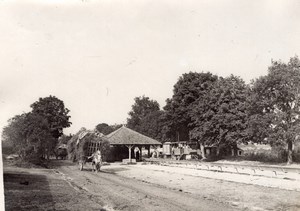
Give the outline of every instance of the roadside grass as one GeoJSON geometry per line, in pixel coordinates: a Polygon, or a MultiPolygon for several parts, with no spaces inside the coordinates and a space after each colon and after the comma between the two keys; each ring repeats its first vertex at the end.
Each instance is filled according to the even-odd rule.
{"type": "MultiPolygon", "coordinates": [[[[244,156],[243,157],[244,160],[255,161],[263,162],[268,163],[282,163],[287,162],[287,150],[284,148],[272,148],[269,150],[261,149],[253,151],[245,152],[244,156]]],[[[293,155],[293,162],[298,163],[300,163],[300,144],[296,144],[294,148],[293,155]]]]}
{"type": "Polygon", "coordinates": [[[41,159],[40,157],[36,156],[31,156],[26,159],[27,160],[23,159],[17,155],[12,145],[4,144],[2,146],[2,159],[6,164],[15,166],[19,167],[28,168],[50,168],[51,166],[51,160],[41,159]],[[9,155],[10,159],[6,159],[9,155]]]}

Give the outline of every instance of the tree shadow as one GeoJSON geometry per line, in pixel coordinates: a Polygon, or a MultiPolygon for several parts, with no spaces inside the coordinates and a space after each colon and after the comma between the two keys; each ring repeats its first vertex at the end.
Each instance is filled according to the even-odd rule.
{"type": "Polygon", "coordinates": [[[35,174],[21,173],[14,173],[8,172],[4,174],[4,184],[5,206],[5,210],[38,210],[49,209],[54,208],[54,204],[53,197],[50,190],[49,183],[46,176],[42,175],[35,174]]]}
{"type": "Polygon", "coordinates": [[[111,174],[117,174],[115,173],[123,171],[127,171],[130,169],[127,168],[118,167],[114,168],[111,168],[99,171],[101,172],[111,174]]]}
{"type": "Polygon", "coordinates": [[[99,173],[110,174],[116,174],[117,172],[124,171],[128,170],[129,169],[123,168],[117,168],[107,169],[103,169],[101,168],[99,172],[93,171],[93,169],[91,168],[84,168],[80,171],[93,173],[97,173],[101,174],[99,173]]]}

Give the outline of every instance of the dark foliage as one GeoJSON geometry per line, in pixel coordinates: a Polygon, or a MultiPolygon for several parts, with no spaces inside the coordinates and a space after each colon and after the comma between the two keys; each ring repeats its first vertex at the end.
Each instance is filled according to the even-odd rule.
{"type": "Polygon", "coordinates": [[[120,128],[121,127],[123,126],[121,124],[109,125],[105,123],[101,123],[97,125],[96,128],[97,131],[105,135],[107,135],[116,130],[120,128]]]}
{"type": "Polygon", "coordinates": [[[181,76],[178,81],[174,86],[173,95],[171,99],[167,99],[166,104],[164,108],[165,112],[165,121],[166,125],[165,128],[165,132],[168,138],[172,140],[181,141],[185,141],[189,139],[189,132],[192,128],[191,112],[195,104],[203,98],[211,88],[214,84],[217,81],[218,77],[210,73],[205,73],[189,72],[181,76]]]}
{"type": "Polygon", "coordinates": [[[151,100],[147,97],[143,96],[144,97],[139,97],[135,98],[135,102],[133,106],[132,105],[132,109],[129,113],[129,117],[130,116],[127,120],[127,127],[132,129],[140,133],[150,137],[157,140],[163,140],[164,138],[162,131],[163,125],[163,111],[160,110],[157,101],[151,100]]]}
{"type": "Polygon", "coordinates": [[[194,105],[190,112],[193,128],[190,132],[191,138],[198,140],[206,145],[214,145],[218,146],[221,144],[228,146],[236,146],[237,143],[246,141],[247,136],[246,132],[247,124],[247,105],[245,102],[247,98],[247,90],[244,81],[238,77],[231,75],[230,77],[224,78],[219,78],[217,82],[204,94],[202,96],[194,105]]]}
{"type": "Polygon", "coordinates": [[[33,113],[42,117],[48,122],[50,131],[53,137],[57,139],[58,138],[63,134],[63,128],[68,128],[71,124],[71,122],[69,122],[70,116],[68,115],[69,111],[69,109],[65,108],[63,101],[62,101],[54,96],[48,96],[50,97],[41,98],[36,102],[31,105],[32,110],[32,114],[33,113]]]}
{"type": "Polygon", "coordinates": [[[15,152],[19,154],[22,159],[34,162],[39,162],[40,159],[49,158],[50,155],[53,154],[55,148],[58,142],[58,138],[62,133],[63,128],[70,126],[69,118],[68,114],[69,110],[64,107],[64,103],[60,100],[53,96],[49,96],[51,97],[41,98],[36,102],[31,105],[32,111],[21,115],[17,115],[8,121],[8,125],[3,129],[3,141],[11,142],[15,147],[15,152]]]}
{"type": "Polygon", "coordinates": [[[248,112],[252,115],[250,121],[249,128],[251,128],[252,135],[256,130],[260,138],[264,138],[266,140],[273,146],[281,146],[286,145],[288,149],[288,163],[292,163],[293,154],[292,150],[295,142],[299,141],[300,125],[299,126],[300,120],[299,116],[300,114],[300,62],[298,57],[294,57],[286,64],[280,61],[276,62],[273,61],[271,66],[269,68],[268,75],[260,77],[252,83],[251,90],[252,98],[251,105],[248,112]]]}

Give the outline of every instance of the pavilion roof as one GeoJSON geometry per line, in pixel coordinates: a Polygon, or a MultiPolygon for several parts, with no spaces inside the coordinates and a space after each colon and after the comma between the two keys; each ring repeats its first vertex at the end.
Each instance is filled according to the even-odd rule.
{"type": "Polygon", "coordinates": [[[144,135],[137,132],[124,126],[122,126],[122,127],[115,131],[111,133],[106,136],[111,145],[161,145],[162,143],[144,135]]]}

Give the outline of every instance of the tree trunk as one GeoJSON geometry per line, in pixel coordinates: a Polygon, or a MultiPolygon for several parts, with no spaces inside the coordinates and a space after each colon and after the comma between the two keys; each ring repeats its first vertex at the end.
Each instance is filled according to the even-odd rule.
{"type": "Polygon", "coordinates": [[[203,144],[201,141],[200,146],[201,153],[202,159],[202,160],[205,159],[206,159],[205,152],[204,142],[203,144]]]}
{"type": "Polygon", "coordinates": [[[292,164],[293,160],[292,156],[293,154],[293,143],[294,142],[290,141],[288,143],[288,153],[287,164],[292,164]]]}
{"type": "Polygon", "coordinates": [[[48,148],[47,152],[46,156],[48,157],[46,157],[48,161],[50,157],[50,150],[48,148]]]}

